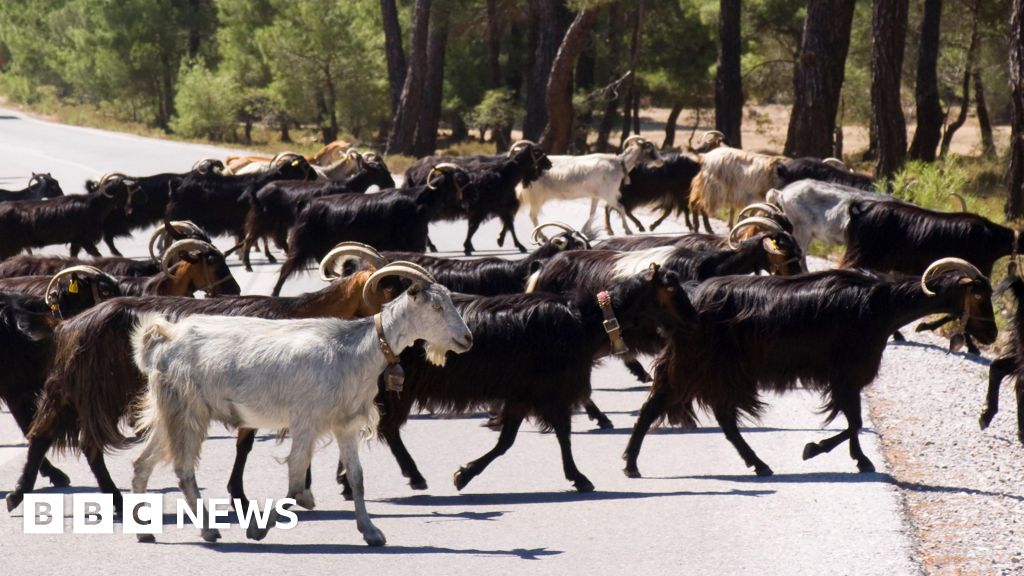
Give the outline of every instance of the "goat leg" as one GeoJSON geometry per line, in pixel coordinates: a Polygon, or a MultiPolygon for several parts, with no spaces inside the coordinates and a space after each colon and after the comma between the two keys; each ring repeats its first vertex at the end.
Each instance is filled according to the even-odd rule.
{"type": "Polygon", "coordinates": [[[640,232],[645,232],[646,230],[642,223],[632,212],[629,208],[624,207],[623,210],[624,215],[630,219],[637,227],[640,232]]]}
{"type": "Polygon", "coordinates": [[[624,365],[633,376],[641,383],[648,383],[652,382],[652,378],[639,361],[633,358],[627,360],[623,360],[624,365]]]}
{"type": "Polygon", "coordinates": [[[8,512],[12,511],[22,503],[25,493],[31,493],[34,489],[36,480],[39,474],[40,467],[46,454],[53,442],[53,438],[47,436],[37,435],[29,439],[28,456],[21,475],[15,486],[6,496],[6,501],[8,512]]]}
{"type": "Polygon", "coordinates": [[[734,447],[744,461],[747,467],[753,467],[757,476],[765,477],[773,475],[771,468],[759,458],[742,436],[739,431],[737,423],[738,413],[734,407],[726,409],[717,409],[713,410],[715,417],[727,439],[734,447]]]}
{"type": "Polygon", "coordinates": [[[115,511],[119,515],[123,514],[123,496],[113,480],[105,463],[105,459],[102,450],[87,446],[83,446],[89,466],[95,477],[102,493],[112,494],[115,511]]]}
{"type": "Polygon", "coordinates": [[[249,506],[249,501],[244,492],[243,474],[248,455],[253,448],[256,430],[249,428],[239,428],[237,434],[235,458],[227,487],[237,514],[242,514],[249,506]]]}
{"type": "Polygon", "coordinates": [[[428,235],[426,239],[426,243],[427,249],[431,252],[438,252],[437,248],[436,247],[432,242],[429,237],[428,235]]]}
{"type": "Polygon", "coordinates": [[[266,235],[263,237],[264,253],[269,263],[277,263],[277,260],[270,250],[269,241],[266,235]]]}
{"type": "Polygon", "coordinates": [[[503,228],[502,233],[507,230],[511,235],[514,246],[522,253],[526,253],[527,251],[526,247],[522,245],[517,236],[514,225],[514,219],[512,215],[507,214],[503,214],[500,218],[503,224],[503,228]]]}
{"type": "Polygon", "coordinates": [[[989,380],[986,398],[986,405],[979,419],[979,424],[982,429],[986,429],[990,424],[992,420],[999,410],[999,395],[1001,383],[1003,379],[1012,374],[1017,360],[1013,355],[997,358],[990,363],[989,380]]]}
{"type": "Polygon", "coordinates": [[[386,542],[386,538],[380,530],[374,526],[368,515],[365,504],[363,475],[360,461],[358,455],[358,441],[354,439],[340,445],[341,458],[351,482],[357,527],[368,546],[383,546],[386,542]]]}
{"type": "MultiPolygon", "coordinates": [[[[651,224],[649,230],[653,232],[656,228],[662,224],[665,219],[670,215],[671,211],[671,207],[667,208],[664,208],[662,215],[651,224]]],[[[687,225],[692,232],[688,219],[688,211],[687,213],[687,225]]],[[[641,226],[641,232],[643,229],[641,226]]]]}
{"type": "MultiPolygon", "coordinates": [[[[35,412],[34,399],[30,397],[25,397],[18,401],[8,402],[8,406],[13,417],[21,430],[27,435],[29,429],[30,429],[35,412]]],[[[48,459],[44,457],[40,465],[40,470],[43,475],[48,478],[53,486],[58,487],[67,487],[70,483],[70,479],[65,473],[51,463],[48,459]]]]}
{"type": "Polygon", "coordinates": [[[122,255],[117,249],[114,243],[114,239],[113,235],[105,234],[104,237],[104,241],[108,249],[113,256],[121,257],[122,255]]]}
{"type": "Polygon", "coordinates": [[[625,475],[630,478],[641,478],[637,465],[638,456],[644,439],[652,424],[665,413],[668,403],[668,395],[666,387],[655,384],[650,396],[644,404],[641,409],[623,456],[626,462],[624,470],[625,475]]]}
{"type": "Polygon", "coordinates": [[[477,231],[481,223],[481,219],[475,216],[471,216],[468,220],[467,234],[464,243],[464,252],[466,256],[471,255],[475,249],[472,243],[472,238],[477,231]]]}
{"type": "Polygon", "coordinates": [[[479,458],[458,469],[453,477],[454,485],[458,490],[462,490],[494,460],[507,452],[514,442],[519,429],[523,420],[523,416],[510,414],[506,408],[502,415],[503,426],[497,444],[489,451],[479,458]]]}
{"type": "Polygon", "coordinates": [[[572,482],[577,491],[581,493],[593,492],[594,486],[590,480],[578,470],[574,461],[571,448],[571,416],[568,409],[553,419],[552,426],[559,444],[565,477],[572,482]]]}
{"type": "Polygon", "coordinates": [[[588,398],[584,406],[587,415],[590,420],[594,420],[597,424],[599,428],[605,430],[614,428],[613,424],[607,416],[595,404],[592,399],[588,398]]]}
{"type": "Polygon", "coordinates": [[[389,447],[399,466],[404,477],[408,478],[410,487],[414,490],[423,490],[427,489],[427,482],[420,472],[414,460],[404,444],[399,431],[397,427],[389,425],[382,427],[381,433],[389,447]]]}
{"type": "Polygon", "coordinates": [[[95,244],[91,242],[84,242],[81,246],[89,255],[95,258],[98,258],[102,256],[98,250],[95,244]]]}

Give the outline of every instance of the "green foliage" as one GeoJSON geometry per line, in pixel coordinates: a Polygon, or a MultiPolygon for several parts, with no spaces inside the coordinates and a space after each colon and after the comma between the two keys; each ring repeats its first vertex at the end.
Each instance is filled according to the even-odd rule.
{"type": "Polygon", "coordinates": [[[514,104],[512,92],[506,88],[487,91],[482,100],[465,118],[466,123],[470,128],[486,130],[493,127],[502,128],[511,127],[519,115],[519,110],[514,104]]]}
{"type": "Polygon", "coordinates": [[[178,82],[178,91],[174,101],[178,112],[171,122],[171,127],[178,133],[187,137],[203,137],[219,141],[234,140],[236,123],[236,118],[243,104],[243,96],[236,81],[229,74],[210,71],[204,62],[200,61],[194,65],[182,67],[178,82]]]}
{"type": "Polygon", "coordinates": [[[944,211],[960,211],[960,203],[950,194],[958,194],[965,199],[968,211],[978,213],[996,221],[1003,221],[1001,183],[1006,159],[967,158],[951,154],[944,161],[929,163],[915,161],[909,162],[889,182],[882,180],[878,185],[881,190],[891,185],[895,197],[927,208],[944,211]]]}

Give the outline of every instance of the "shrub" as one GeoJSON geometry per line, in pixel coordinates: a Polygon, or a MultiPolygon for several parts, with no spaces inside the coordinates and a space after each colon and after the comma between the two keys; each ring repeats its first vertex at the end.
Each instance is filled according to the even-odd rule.
{"type": "Polygon", "coordinates": [[[234,140],[238,116],[243,104],[243,94],[238,84],[229,75],[210,71],[201,60],[191,66],[183,65],[179,76],[178,89],[175,99],[176,115],[170,123],[172,130],[186,137],[201,137],[223,141],[234,140]]]}

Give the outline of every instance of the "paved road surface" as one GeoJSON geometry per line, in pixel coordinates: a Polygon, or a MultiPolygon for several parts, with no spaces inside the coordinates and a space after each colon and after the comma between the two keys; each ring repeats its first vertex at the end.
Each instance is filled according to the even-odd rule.
{"type": "MultiPolygon", "coordinates": [[[[754,448],[776,470],[773,479],[755,478],[710,420],[694,432],[669,429],[648,436],[639,462],[644,479],[630,480],[622,476],[620,455],[646,392],[614,361],[594,372],[595,401],[612,417],[617,429],[600,433],[581,415],[574,420],[574,449],[578,465],[598,487],[593,494],[577,495],[562,475],[555,438],[525,425],[514,447],[460,494],[451,483],[452,472],[490,448],[498,436],[482,426],[480,415],[443,419],[415,415],[404,430],[406,442],[431,486],[424,493],[409,490],[385,446],[373,442],[364,454],[369,512],[389,540],[386,548],[366,548],[354,526],[351,504],[342,500],[333,479],[336,449],[326,445],[313,460],[317,511],[300,513],[297,529],[273,532],[264,542],[250,543],[236,525],[215,545],[202,545],[196,530],[169,528],[156,545],[137,544],[132,536],[23,535],[21,509],[0,516],[0,560],[4,574],[165,574],[196,573],[243,574],[280,572],[372,574],[698,574],[817,575],[823,574],[892,575],[917,573],[901,508],[869,422],[863,447],[883,473],[858,475],[844,448],[809,462],[800,461],[803,444],[835,432],[821,429],[817,397],[802,392],[770,399],[766,419],[743,430],[754,448]]],[[[20,184],[32,170],[53,172],[68,192],[81,191],[83,180],[113,169],[136,175],[189,168],[199,157],[227,155],[228,150],[48,124],[0,108],[0,178],[0,186],[20,184]]],[[[283,497],[287,446],[266,435],[258,441],[249,461],[246,483],[250,498],[283,497]]],[[[198,477],[206,497],[223,497],[234,448],[231,432],[216,425],[205,447],[198,477]]],[[[0,494],[13,485],[24,460],[24,441],[7,412],[0,414],[0,494]]],[[[278,269],[255,254],[256,273],[247,274],[233,261],[232,269],[245,293],[269,293],[278,269]]],[[[84,460],[65,455],[54,461],[72,477],[73,487],[58,492],[94,491],[95,483],[84,460]]],[[[465,223],[434,225],[430,236],[443,251],[460,249],[465,223]]],[[[586,218],[586,202],[549,204],[547,215],[579,226],[586,218]]],[[[132,451],[109,457],[111,473],[123,490],[130,486],[132,451]]],[[[178,495],[172,470],[161,466],[149,486],[170,496],[178,495]]],[[[500,252],[494,241],[499,226],[492,221],[481,228],[475,244],[485,252],[500,252]]],[[[285,293],[296,293],[321,287],[312,274],[287,283],[285,293]]],[[[144,236],[117,242],[127,256],[145,255],[144,236]]],[[[523,241],[531,228],[524,213],[515,222],[523,241]]]]}

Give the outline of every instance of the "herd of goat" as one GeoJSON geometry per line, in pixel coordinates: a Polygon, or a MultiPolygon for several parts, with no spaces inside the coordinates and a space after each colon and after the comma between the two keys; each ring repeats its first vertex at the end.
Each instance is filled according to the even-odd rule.
{"type": "MultiPolygon", "coordinates": [[[[601,428],[613,425],[591,399],[591,369],[606,356],[618,357],[638,380],[652,383],[624,453],[626,475],[639,478],[638,457],[645,434],[656,422],[695,427],[698,409],[708,410],[748,467],[763,477],[773,473],[739,434],[738,418],[761,413],[760,393],[804,387],[821,392],[829,420],[842,413],[848,426],[835,436],[805,445],[804,460],[846,443],[861,473],[875,469],[860,447],[861,391],[876,377],[887,341],[903,326],[927,315],[943,315],[918,330],[954,323],[950,348],[994,343],[997,337],[989,278],[996,260],[1010,255],[1007,288],[1020,302],[1024,281],[1017,275],[1020,233],[971,213],[933,211],[894,199],[835,159],[785,158],[731,148],[710,131],[695,150],[664,154],[643,138],[631,137],[618,155],[550,156],[531,141],[519,141],[501,156],[423,157],[408,169],[399,188],[381,156],[331,145],[310,158],[295,154],[198,161],[190,171],[138,177],[113,172],[85,185],[87,193],[66,195],[48,174],[34,175],[25,190],[0,195],[0,335],[6,370],[0,377],[0,396],[29,440],[25,470],[5,499],[13,511],[42,474],[58,487],[71,480],[46,458],[50,449],[83,453],[102,491],[112,494],[119,514],[123,499],[105,464],[105,454],[146,440],[134,466],[133,491],[144,492],[155,464],[170,460],[192,511],[199,506],[195,467],[211,421],[238,429],[236,458],[227,489],[245,507],[243,470],[258,427],[289,432],[288,497],[312,509],[309,464],[318,439],[332,435],[340,449],[337,480],[355,505],[357,526],[368,545],[385,544],[365,509],[359,442],[368,429],[387,444],[413,490],[428,487],[399,432],[414,409],[449,415],[489,409],[499,434],[494,447],[456,472],[454,482],[460,490],[510,448],[526,418],[555,433],[565,476],[580,493],[595,487],[574,462],[570,438],[572,414],[582,408],[601,428]],[[496,217],[503,225],[497,240],[527,252],[514,231],[514,217],[528,203],[535,248],[522,258],[449,259],[428,255],[430,222],[466,219],[465,254],[481,222],[496,217]],[[247,269],[261,240],[263,254],[272,262],[271,242],[286,255],[272,296],[243,295],[226,261],[235,250],[247,269]],[[546,200],[590,199],[592,219],[603,204],[606,238],[538,218],[546,200]],[[672,214],[683,214],[689,235],[629,235],[629,223],[646,230],[633,211],[643,206],[662,211],[652,230],[672,214]],[[805,255],[813,239],[847,247],[837,269],[809,273],[805,255]],[[284,282],[316,261],[325,288],[296,296],[279,297],[284,282]],[[147,261],[120,257],[114,239],[153,228],[147,261]],[[728,208],[730,233],[712,234],[707,215],[728,208]],[[69,243],[71,257],[32,255],[30,249],[69,243]],[[215,236],[233,237],[234,247],[224,254],[211,243],[215,236]],[[611,211],[618,212],[627,236],[611,235],[611,211]],[[101,258],[96,246],[102,239],[113,256],[101,258]],[[639,357],[655,357],[650,374],[639,357]]],[[[1018,377],[1018,406],[1024,397],[1023,309],[1018,308],[997,348],[982,425],[987,427],[998,409],[998,387],[1005,376],[1018,377]]],[[[248,537],[261,540],[268,531],[250,527],[248,537]]],[[[214,542],[221,534],[207,527],[201,537],[214,542]]],[[[1019,435],[1024,443],[1024,412],[1018,409],[1019,435]]]]}

